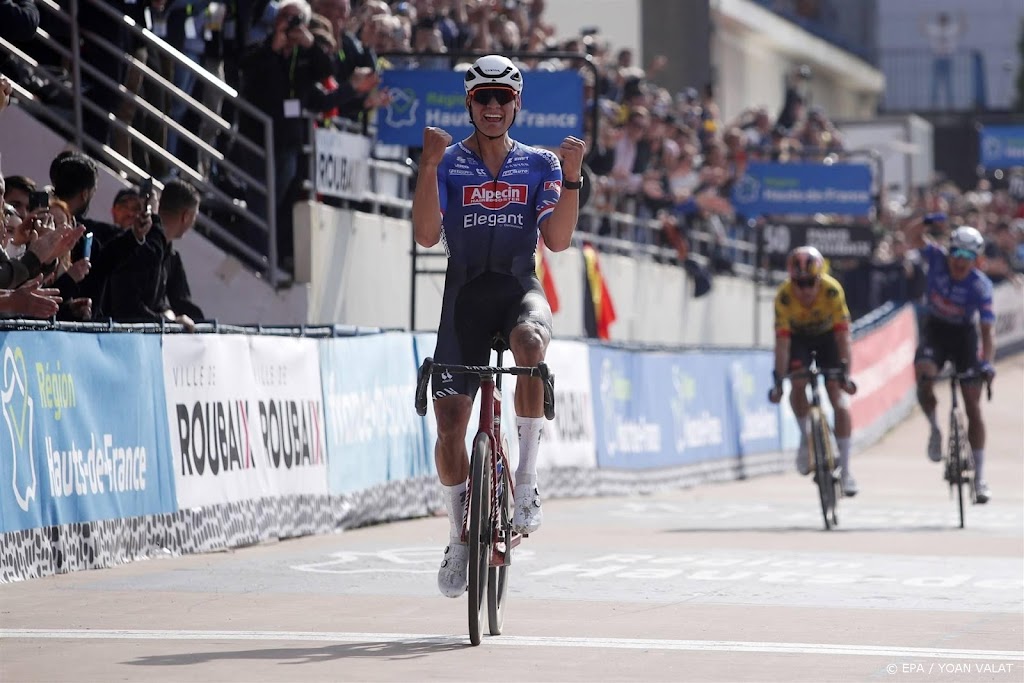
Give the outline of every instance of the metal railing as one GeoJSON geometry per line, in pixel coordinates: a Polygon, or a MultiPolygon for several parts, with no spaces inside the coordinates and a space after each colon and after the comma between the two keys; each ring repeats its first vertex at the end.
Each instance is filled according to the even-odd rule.
{"type": "Polygon", "coordinates": [[[979,50],[961,50],[946,56],[935,56],[929,49],[883,49],[879,55],[879,67],[886,75],[886,89],[879,108],[885,112],[963,112],[982,111],[988,108],[988,98],[984,56],[979,50]]]}
{"type": "MultiPolygon", "coordinates": [[[[31,92],[30,86],[14,81],[15,93],[24,109],[129,182],[139,183],[153,174],[89,133],[85,124],[86,112],[118,132],[198,188],[208,200],[215,200],[220,210],[254,228],[266,240],[265,250],[229,231],[201,212],[197,220],[199,231],[238,256],[275,288],[291,280],[289,275],[277,267],[276,224],[273,119],[238,96],[231,87],[146,28],[137,26],[134,20],[99,0],[68,0],[66,10],[52,0],[37,0],[35,4],[71,37],[67,44],[40,28],[34,38],[70,65],[70,87],[57,79],[50,81],[71,103],[70,112],[49,104],[31,92]],[[214,88],[229,99],[238,112],[255,120],[263,131],[262,140],[251,140],[240,134],[236,125],[220,116],[135,56],[103,36],[81,28],[79,14],[84,3],[164,59],[193,72],[204,87],[214,88]],[[182,142],[202,157],[214,160],[221,169],[243,182],[266,209],[263,217],[239,198],[233,197],[136,127],[132,121],[121,121],[115,112],[104,110],[82,92],[85,77],[105,91],[132,102],[140,114],[163,131],[173,130],[182,142]],[[108,57],[139,71],[146,85],[154,87],[174,101],[182,104],[225,140],[261,162],[259,170],[242,166],[160,108],[82,58],[82,40],[108,57]]],[[[0,50],[32,71],[42,66],[25,51],[0,38],[0,50]]],[[[163,187],[157,178],[154,185],[163,187]]]]}

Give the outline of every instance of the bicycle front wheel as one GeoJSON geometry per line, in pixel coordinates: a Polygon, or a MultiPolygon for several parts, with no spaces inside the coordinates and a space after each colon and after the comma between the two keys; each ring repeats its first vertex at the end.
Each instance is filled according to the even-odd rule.
{"type": "Polygon", "coordinates": [[[490,635],[500,635],[502,631],[512,552],[512,490],[511,477],[507,467],[500,467],[500,478],[495,498],[497,508],[498,524],[496,539],[502,544],[503,563],[489,568],[487,587],[489,631],[490,635]]]}
{"type": "Polygon", "coordinates": [[[813,449],[815,465],[815,479],[819,493],[819,498],[826,531],[832,528],[832,515],[834,507],[835,492],[832,472],[828,461],[827,436],[821,412],[817,410],[812,410],[810,427],[811,435],[810,445],[813,449]]]}
{"type": "Polygon", "coordinates": [[[471,462],[470,501],[468,539],[469,552],[468,603],[469,631],[471,643],[475,646],[480,644],[482,633],[482,609],[485,597],[491,551],[491,526],[490,522],[491,500],[490,492],[491,484],[491,446],[489,438],[483,433],[475,438],[471,462]]]}
{"type": "Polygon", "coordinates": [[[963,425],[962,416],[955,411],[951,417],[949,452],[950,485],[955,487],[959,517],[959,528],[965,528],[965,515],[963,489],[964,481],[964,464],[965,460],[964,445],[965,431],[963,425]]]}

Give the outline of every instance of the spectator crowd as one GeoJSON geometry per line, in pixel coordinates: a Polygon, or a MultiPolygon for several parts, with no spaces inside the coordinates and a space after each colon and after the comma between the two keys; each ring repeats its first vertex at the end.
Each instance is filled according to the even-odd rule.
{"type": "MultiPolygon", "coordinates": [[[[117,194],[108,223],[87,215],[98,178],[95,163],[79,151],[58,155],[45,182],[14,174],[5,178],[2,281],[7,314],[75,319],[156,320],[164,318],[190,323],[204,316],[191,299],[183,265],[172,244],[193,226],[200,207],[200,192],[180,178],[184,167],[244,204],[261,220],[275,210],[280,266],[292,268],[292,204],[304,196],[308,112],[314,112],[318,125],[366,128],[390,96],[379,86],[382,69],[461,68],[450,52],[524,52],[538,55],[519,60],[523,69],[580,69],[584,85],[591,209],[581,217],[581,231],[670,248],[679,264],[694,269],[690,243],[698,236],[713,271],[731,271],[728,237],[751,238],[753,228],[730,204],[731,189],[751,161],[823,160],[844,153],[843,135],[822,108],[810,105],[810,68],[797,65],[783,82],[783,105],[777,113],[755,103],[732,121],[722,120],[711,84],[674,92],[657,84],[667,59],[658,56],[644,67],[630,49],[615,49],[595,30],[564,38],[545,17],[545,0],[113,0],[105,3],[149,29],[188,59],[185,63],[167,59],[90,2],[79,2],[83,56],[100,74],[86,73],[91,103],[85,122],[88,133],[162,182],[161,196],[139,187],[117,194]],[[237,90],[240,98],[273,121],[273,147],[262,152],[263,126],[240,103],[204,78],[199,66],[237,90]],[[148,66],[195,100],[192,106],[142,77],[148,66]],[[255,182],[267,161],[272,159],[274,192],[255,182]],[[177,126],[141,110],[136,93],[168,115],[177,126]],[[226,130],[195,114],[198,105],[231,123],[226,130]],[[563,52],[588,57],[596,70],[583,69],[563,52]],[[145,133],[152,146],[127,133],[128,124],[145,133]],[[116,48],[108,52],[91,35],[105,36],[116,48]],[[47,184],[46,205],[30,201],[47,184]],[[133,56],[126,64],[117,51],[133,56]]],[[[921,286],[920,267],[905,247],[909,231],[930,229],[939,237],[961,222],[978,227],[990,242],[984,267],[993,279],[1019,278],[1024,260],[1024,209],[1020,200],[983,183],[968,193],[938,181],[913,198],[882,202],[879,246],[871,264],[834,264],[851,273],[868,268],[864,286],[867,299],[913,299],[921,286]]],[[[31,37],[41,18],[30,0],[0,0],[0,29],[50,70],[32,68],[0,58],[0,71],[61,107],[60,57],[31,37]]],[[[233,228],[240,239],[258,246],[267,233],[242,224],[233,228]]],[[[9,94],[9,84],[0,78],[0,106],[9,94]]]]}

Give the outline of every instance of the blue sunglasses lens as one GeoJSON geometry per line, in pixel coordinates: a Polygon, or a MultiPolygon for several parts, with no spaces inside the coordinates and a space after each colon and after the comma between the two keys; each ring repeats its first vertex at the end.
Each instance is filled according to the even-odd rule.
{"type": "Polygon", "coordinates": [[[967,249],[957,248],[952,251],[951,255],[955,258],[959,258],[968,260],[972,260],[976,259],[977,255],[973,252],[967,249]]]}

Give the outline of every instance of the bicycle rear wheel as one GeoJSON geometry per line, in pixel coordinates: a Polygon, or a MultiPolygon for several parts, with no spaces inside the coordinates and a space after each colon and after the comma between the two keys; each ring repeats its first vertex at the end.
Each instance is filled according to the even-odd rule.
{"type": "Polygon", "coordinates": [[[951,418],[949,453],[950,485],[956,488],[956,493],[959,516],[959,528],[965,528],[965,513],[963,496],[964,472],[964,431],[962,419],[959,413],[954,412],[951,418]]]}
{"type": "Polygon", "coordinates": [[[500,635],[502,631],[512,552],[512,489],[510,472],[507,467],[501,466],[496,502],[498,519],[497,537],[502,546],[504,557],[503,564],[489,568],[487,589],[488,597],[488,618],[490,635],[500,635]]]}
{"type": "Polygon", "coordinates": [[[469,632],[471,643],[475,646],[480,644],[482,632],[482,609],[485,597],[491,551],[491,526],[490,521],[491,499],[490,495],[491,475],[491,445],[487,435],[481,434],[475,438],[471,462],[470,499],[468,541],[469,551],[468,604],[469,632]]]}
{"type": "Polygon", "coordinates": [[[819,492],[820,503],[826,530],[830,530],[832,526],[832,516],[834,509],[835,491],[832,472],[828,463],[827,436],[820,411],[812,410],[811,415],[811,445],[813,449],[815,465],[815,479],[819,492]]]}

